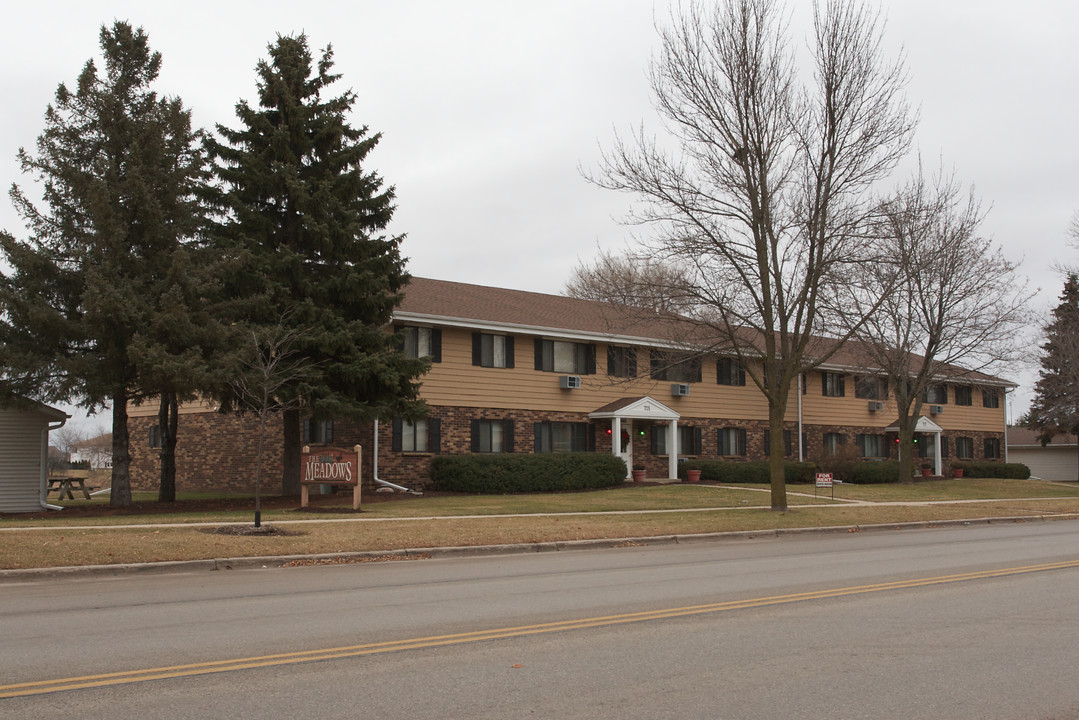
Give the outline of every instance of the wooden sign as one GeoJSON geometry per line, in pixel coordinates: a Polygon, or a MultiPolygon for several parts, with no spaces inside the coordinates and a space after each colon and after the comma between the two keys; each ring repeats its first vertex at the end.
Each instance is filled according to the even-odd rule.
{"type": "Polygon", "coordinates": [[[332,485],[354,486],[353,506],[355,510],[360,510],[361,492],[361,471],[362,451],[361,446],[357,445],[350,450],[330,447],[318,448],[313,451],[307,446],[303,447],[301,457],[301,507],[307,507],[309,500],[309,485],[332,485]]]}

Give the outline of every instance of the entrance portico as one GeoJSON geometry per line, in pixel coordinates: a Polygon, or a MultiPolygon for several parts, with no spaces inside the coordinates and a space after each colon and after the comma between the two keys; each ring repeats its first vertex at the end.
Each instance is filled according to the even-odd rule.
{"type": "Polygon", "coordinates": [[[667,423],[668,472],[671,479],[678,478],[677,422],[681,416],[669,407],[647,396],[641,397],[626,398],[610,403],[589,414],[590,421],[607,419],[611,420],[612,453],[626,461],[627,473],[631,472],[633,465],[634,444],[643,434],[634,431],[634,421],[651,424],[667,423]]]}
{"type": "MultiPolygon", "coordinates": [[[[940,440],[943,429],[924,415],[919,417],[915,425],[914,433],[929,436],[932,440],[932,460],[934,468],[933,474],[937,476],[943,475],[941,446],[940,440]]],[[[885,433],[898,433],[899,429],[898,420],[894,423],[885,429],[885,433]]]]}

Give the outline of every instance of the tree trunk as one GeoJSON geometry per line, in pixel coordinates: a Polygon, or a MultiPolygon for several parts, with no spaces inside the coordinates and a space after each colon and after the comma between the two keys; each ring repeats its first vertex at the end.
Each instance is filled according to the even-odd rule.
{"type": "MultiPolygon", "coordinates": [[[[788,510],[785,482],[785,452],[783,432],[783,423],[786,410],[786,403],[777,403],[770,406],[769,411],[769,425],[770,429],[769,450],[769,461],[771,496],[771,510],[776,511],[784,511],[788,510]]],[[[798,443],[802,442],[799,436],[798,443]]]]}
{"type": "Polygon", "coordinates": [[[110,499],[110,507],[129,507],[132,503],[129,469],[130,463],[129,441],[127,421],[127,395],[126,388],[121,388],[114,393],[112,413],[113,418],[112,437],[112,473],[110,499]]]}
{"type": "Polygon", "coordinates": [[[161,463],[158,502],[176,502],[176,459],[175,450],[177,441],[178,403],[176,392],[164,392],[161,396],[158,415],[161,444],[160,457],[161,463]]]}
{"type": "Polygon", "coordinates": [[[287,409],[282,412],[283,430],[282,475],[282,496],[299,496],[301,488],[300,478],[301,462],[301,434],[299,409],[287,409]]]}

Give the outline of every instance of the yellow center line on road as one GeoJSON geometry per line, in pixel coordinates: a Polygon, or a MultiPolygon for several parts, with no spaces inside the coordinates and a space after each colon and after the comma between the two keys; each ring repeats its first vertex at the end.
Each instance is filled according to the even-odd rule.
{"type": "Polygon", "coordinates": [[[241,670],[356,657],[376,654],[550,633],[769,606],[789,603],[927,586],[1079,567],[1079,560],[1050,563],[897,581],[673,608],[436,636],[251,657],[4,685],[0,685],[0,698],[9,698],[156,680],[204,675],[241,670]]]}

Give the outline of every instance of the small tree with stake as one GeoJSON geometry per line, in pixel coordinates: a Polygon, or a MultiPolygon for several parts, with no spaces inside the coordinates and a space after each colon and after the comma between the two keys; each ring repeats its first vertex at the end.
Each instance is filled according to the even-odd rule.
{"type": "Polygon", "coordinates": [[[276,325],[252,330],[246,348],[239,356],[237,376],[229,384],[238,402],[238,411],[254,413],[258,424],[255,478],[255,504],[254,527],[261,528],[261,498],[262,466],[266,424],[271,414],[299,408],[302,403],[299,397],[282,395],[284,390],[301,381],[311,373],[312,363],[296,350],[295,345],[302,329],[286,327],[284,314],[276,325]]]}

